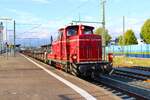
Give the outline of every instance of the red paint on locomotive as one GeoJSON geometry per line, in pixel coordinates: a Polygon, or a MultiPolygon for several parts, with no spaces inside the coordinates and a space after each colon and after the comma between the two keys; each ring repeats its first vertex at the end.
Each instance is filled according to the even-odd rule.
{"type": "Polygon", "coordinates": [[[93,34],[93,29],[95,28],[88,26],[79,25],[75,25],[73,26],[69,26],[63,29],[60,29],[59,32],[59,39],[58,37],[57,41],[53,42],[52,47],[52,53],[48,55],[48,59],[49,58],[65,61],[80,63],[81,62],[102,61],[102,49],[101,36],[93,34]],[[69,33],[69,31],[74,31],[74,33],[69,33]]]}

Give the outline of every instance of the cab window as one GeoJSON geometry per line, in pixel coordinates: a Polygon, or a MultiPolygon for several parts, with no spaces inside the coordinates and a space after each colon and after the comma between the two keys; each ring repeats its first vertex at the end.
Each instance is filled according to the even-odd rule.
{"type": "Polygon", "coordinates": [[[88,27],[84,27],[83,32],[83,34],[93,34],[93,28],[88,27]]]}
{"type": "Polygon", "coordinates": [[[61,31],[58,32],[59,35],[57,39],[57,40],[61,40],[63,32],[61,31]]]}
{"type": "Polygon", "coordinates": [[[78,28],[76,27],[71,27],[67,29],[67,36],[73,36],[77,35],[78,28]]]}

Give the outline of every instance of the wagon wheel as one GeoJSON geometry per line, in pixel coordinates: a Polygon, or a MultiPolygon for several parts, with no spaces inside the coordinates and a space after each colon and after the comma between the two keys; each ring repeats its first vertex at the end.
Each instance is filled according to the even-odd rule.
{"type": "Polygon", "coordinates": [[[48,60],[48,64],[52,66],[52,61],[50,60],[48,60]]]}
{"type": "Polygon", "coordinates": [[[49,59],[48,63],[50,66],[55,67],[56,67],[56,63],[50,60],[49,59]]]}
{"type": "Polygon", "coordinates": [[[68,65],[66,65],[68,64],[64,65],[64,71],[68,73],[69,71],[68,65]]]}
{"type": "Polygon", "coordinates": [[[44,58],[43,61],[44,63],[48,64],[48,60],[44,58]]]}

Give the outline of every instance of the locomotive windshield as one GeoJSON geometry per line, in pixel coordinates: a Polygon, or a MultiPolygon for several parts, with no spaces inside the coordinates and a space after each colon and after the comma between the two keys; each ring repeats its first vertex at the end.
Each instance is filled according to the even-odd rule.
{"type": "Polygon", "coordinates": [[[90,27],[85,26],[83,29],[83,34],[93,34],[93,29],[94,28],[90,27]]]}
{"type": "Polygon", "coordinates": [[[58,33],[59,35],[57,39],[57,40],[61,40],[63,33],[64,32],[60,31],[58,33]]]}
{"type": "Polygon", "coordinates": [[[77,35],[78,27],[69,27],[67,30],[67,36],[72,36],[77,35]]]}

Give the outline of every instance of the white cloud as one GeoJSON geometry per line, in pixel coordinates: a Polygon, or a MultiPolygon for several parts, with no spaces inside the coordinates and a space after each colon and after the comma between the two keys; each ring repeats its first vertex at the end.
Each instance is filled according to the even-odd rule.
{"type": "Polygon", "coordinates": [[[49,34],[49,33],[51,26],[46,23],[46,20],[43,20],[43,19],[36,16],[29,12],[21,11],[14,9],[6,9],[10,12],[12,13],[16,16],[15,20],[16,18],[17,28],[16,26],[17,30],[16,30],[18,34],[17,34],[19,38],[34,38],[32,37],[44,38],[48,36],[49,34]],[[23,25],[25,24],[34,24],[32,25],[23,25]]]}

